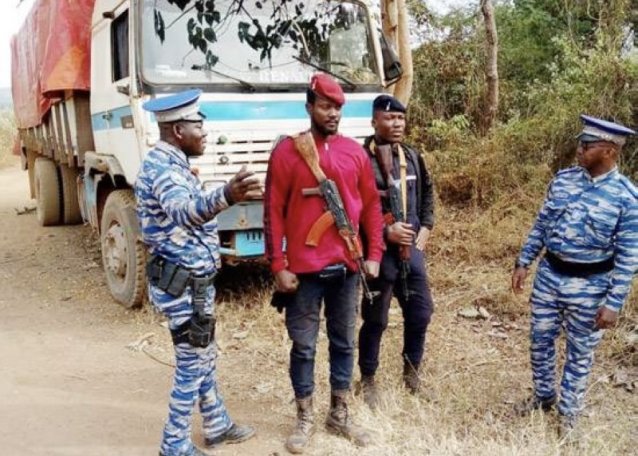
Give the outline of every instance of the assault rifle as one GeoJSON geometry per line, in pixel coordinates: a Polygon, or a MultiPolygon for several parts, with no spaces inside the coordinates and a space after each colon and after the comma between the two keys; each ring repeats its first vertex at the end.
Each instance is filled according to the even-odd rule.
{"type": "MultiPolygon", "coordinates": [[[[387,225],[391,225],[398,221],[402,222],[406,222],[406,214],[404,214],[401,192],[392,176],[393,162],[393,155],[391,145],[377,145],[375,149],[375,155],[383,176],[386,181],[387,188],[384,193],[391,211],[384,215],[384,219],[387,225]]],[[[408,276],[410,269],[409,265],[411,253],[411,246],[405,245],[399,245],[400,269],[400,275],[402,283],[402,290],[406,299],[409,295],[408,276]]]]}
{"type": "Polygon", "coordinates": [[[368,285],[365,274],[365,267],[361,243],[357,233],[355,232],[346,212],[341,196],[335,182],[326,177],[319,165],[319,159],[314,140],[310,132],[294,137],[294,142],[298,152],[306,162],[319,183],[318,187],[301,190],[304,196],[318,195],[322,196],[326,204],[327,209],[311,228],[306,240],[306,245],[317,246],[320,239],[328,227],[335,225],[340,235],[344,240],[351,257],[357,264],[365,297],[371,302],[380,293],[371,291],[368,285]]]}

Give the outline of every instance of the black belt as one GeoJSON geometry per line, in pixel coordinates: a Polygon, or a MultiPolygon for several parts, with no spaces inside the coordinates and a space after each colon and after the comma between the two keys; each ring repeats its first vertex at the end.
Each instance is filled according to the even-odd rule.
{"type": "Polygon", "coordinates": [[[205,289],[214,283],[215,273],[204,276],[197,276],[190,270],[167,260],[157,255],[152,255],[147,264],[147,275],[151,283],[174,297],[180,297],[185,291],[188,286],[192,287],[195,298],[201,297],[197,295],[205,295],[205,289]]]}
{"type": "Polygon", "coordinates": [[[340,264],[331,265],[326,267],[320,271],[311,273],[304,273],[296,274],[302,278],[317,279],[329,282],[333,281],[342,280],[355,273],[347,268],[345,264],[339,263],[340,264]]]}
{"type": "Polygon", "coordinates": [[[545,258],[553,269],[557,272],[561,274],[573,277],[586,277],[590,275],[605,273],[611,271],[614,267],[614,258],[613,256],[603,261],[594,263],[581,263],[564,261],[550,251],[546,251],[545,258]]]}

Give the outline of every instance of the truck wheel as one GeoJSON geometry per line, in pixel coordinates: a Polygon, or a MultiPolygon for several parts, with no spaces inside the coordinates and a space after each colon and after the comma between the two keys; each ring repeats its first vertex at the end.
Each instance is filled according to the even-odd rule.
{"type": "Polygon", "coordinates": [[[56,164],[51,160],[40,157],[35,160],[34,169],[36,208],[36,213],[38,221],[42,226],[50,226],[59,224],[61,220],[62,194],[60,180],[56,164]]]}
{"type": "Polygon", "coordinates": [[[62,188],[63,205],[62,218],[62,222],[67,225],[77,224],[82,222],[82,218],[78,201],[77,180],[79,172],[77,168],[71,168],[65,165],[60,165],[60,173],[62,188]]]}
{"type": "Polygon", "coordinates": [[[139,227],[135,212],[135,199],[131,190],[114,190],[108,195],[101,219],[100,231],[102,258],[108,286],[113,297],[126,308],[136,307],[142,303],[146,286],[145,269],[145,248],[139,240],[139,227]]]}

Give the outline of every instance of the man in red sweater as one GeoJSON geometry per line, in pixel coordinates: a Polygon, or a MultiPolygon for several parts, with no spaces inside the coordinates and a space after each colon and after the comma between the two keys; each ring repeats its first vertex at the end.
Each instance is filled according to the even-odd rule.
{"type": "MultiPolygon", "coordinates": [[[[297,411],[296,426],[286,442],[286,448],[292,453],[303,453],[314,430],[312,399],[314,388],[314,363],[321,308],[323,300],[329,344],[330,365],[331,405],[325,424],[328,430],[343,436],[362,446],[368,443],[369,435],[362,429],[354,425],[348,415],[347,400],[352,380],[357,296],[359,282],[358,267],[334,224],[325,231],[315,246],[307,244],[307,238],[312,226],[327,209],[322,195],[305,196],[303,190],[318,187],[317,179],[297,149],[292,137],[280,142],[273,151],[269,163],[266,181],[264,220],[267,253],[279,292],[288,293],[285,317],[287,331],[293,343],[290,355],[290,376],[296,399],[297,411]]],[[[355,231],[363,230],[367,243],[366,275],[377,277],[383,249],[383,220],[373,171],[365,151],[355,140],[339,135],[338,127],[345,98],[340,85],[326,74],[318,74],[312,77],[307,94],[306,108],[311,121],[310,131],[318,153],[319,164],[326,177],[336,183],[349,219],[355,231]]]]}

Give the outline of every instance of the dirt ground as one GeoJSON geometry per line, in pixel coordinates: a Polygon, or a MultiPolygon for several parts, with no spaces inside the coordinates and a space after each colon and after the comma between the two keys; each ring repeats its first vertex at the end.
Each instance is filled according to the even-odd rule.
{"type": "MultiPolygon", "coordinates": [[[[145,346],[149,337],[156,341],[154,358],[171,363],[170,353],[161,351],[168,346],[167,330],[160,325],[161,320],[149,310],[128,311],[117,305],[111,298],[104,284],[97,246],[89,228],[81,226],[43,228],[38,225],[34,211],[19,216],[16,211],[34,207],[34,202],[29,199],[26,175],[16,165],[0,170],[0,317],[0,454],[9,455],[156,455],[167,408],[167,401],[172,379],[172,368],[127,345],[145,339],[136,347],[145,346]]],[[[242,374],[222,356],[220,367],[226,402],[235,420],[255,424],[259,430],[258,438],[241,446],[228,446],[214,452],[219,455],[270,454],[281,450],[279,431],[271,428],[265,406],[256,402],[244,403],[240,393],[230,386],[235,379],[227,377],[242,374]]],[[[196,432],[195,439],[201,441],[201,435],[196,432]]],[[[236,364],[244,361],[232,358],[236,364]]]]}
{"type": "MultiPolygon", "coordinates": [[[[148,305],[139,310],[125,310],[114,302],[105,287],[97,241],[87,226],[40,228],[33,211],[17,214],[36,205],[29,199],[27,177],[17,166],[0,169],[0,420],[0,455],[157,455],[172,379],[172,350],[167,329],[148,305]]],[[[524,419],[511,417],[511,403],[530,393],[528,354],[526,297],[510,298],[507,269],[486,263],[479,271],[470,264],[446,264],[442,246],[429,259],[436,267],[431,270],[437,310],[428,332],[427,360],[423,374],[425,389],[418,398],[405,393],[400,384],[400,343],[402,331],[398,309],[393,308],[382,351],[379,381],[387,392],[380,412],[372,413],[356,398],[351,408],[359,422],[375,432],[376,444],[363,450],[324,432],[320,425],[328,405],[326,335],[320,332],[316,366],[316,415],[319,428],[306,455],[370,456],[407,455],[600,455],[633,454],[638,442],[638,396],[614,385],[613,374],[623,368],[631,383],[637,379],[635,342],[624,342],[628,334],[618,331],[607,334],[590,381],[584,424],[587,436],[582,447],[564,449],[555,434],[556,416],[539,414],[524,419]],[[478,321],[458,317],[457,311],[471,302],[487,302],[491,299],[508,304],[511,309],[478,321]]],[[[259,435],[243,445],[219,447],[208,454],[285,456],[283,441],[295,418],[287,372],[288,342],[281,316],[267,306],[268,288],[255,287],[246,293],[245,278],[238,272],[240,285],[221,292],[218,305],[219,383],[233,420],[255,425],[259,435]]],[[[439,229],[442,241],[454,235],[452,221],[446,220],[439,229]]],[[[196,415],[194,441],[201,444],[200,420],[196,415]]],[[[637,325],[634,313],[623,317],[637,325]]]]}

